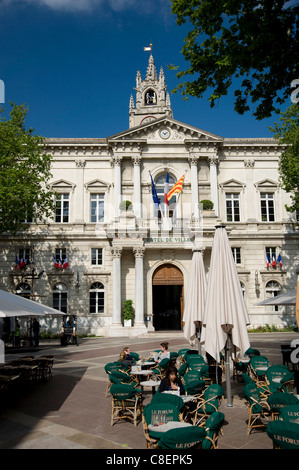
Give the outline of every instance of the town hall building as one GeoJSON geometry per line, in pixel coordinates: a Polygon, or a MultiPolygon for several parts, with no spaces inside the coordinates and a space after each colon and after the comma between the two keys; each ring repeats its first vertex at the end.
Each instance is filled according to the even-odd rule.
{"type": "MultiPolygon", "coordinates": [[[[137,336],[152,331],[181,330],[183,313],[193,251],[202,250],[206,274],[208,278],[215,226],[225,224],[252,327],[267,324],[281,326],[296,323],[295,307],[257,306],[260,301],[296,287],[298,265],[298,232],[295,218],[284,207],[291,200],[279,184],[279,157],[284,148],[271,138],[226,138],[178,120],[173,115],[163,69],[158,74],[152,53],[144,77],[137,71],[135,94],[129,99],[129,128],[112,136],[103,138],[46,138],[47,151],[53,158],[51,186],[55,199],[56,208],[53,218],[42,224],[29,222],[29,228],[14,238],[1,234],[0,289],[27,296],[77,317],[79,333],[109,336],[137,336]],[[125,300],[133,300],[134,313],[132,326],[127,326],[122,315],[125,300]],[[165,186],[170,190],[182,177],[183,181],[182,192],[174,193],[168,205],[164,200],[165,186]],[[154,203],[153,186],[161,203],[154,203]],[[16,266],[22,259],[24,267],[16,266]]],[[[59,318],[40,319],[42,328],[54,330],[59,328],[59,318]]]]}

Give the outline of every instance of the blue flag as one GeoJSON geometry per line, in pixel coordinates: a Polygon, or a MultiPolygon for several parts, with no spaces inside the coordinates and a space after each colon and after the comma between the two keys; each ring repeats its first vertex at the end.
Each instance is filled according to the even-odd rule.
{"type": "Polygon", "coordinates": [[[151,178],[152,192],[153,202],[159,206],[160,202],[159,197],[158,197],[154,182],[151,174],[150,173],[151,178]]]}

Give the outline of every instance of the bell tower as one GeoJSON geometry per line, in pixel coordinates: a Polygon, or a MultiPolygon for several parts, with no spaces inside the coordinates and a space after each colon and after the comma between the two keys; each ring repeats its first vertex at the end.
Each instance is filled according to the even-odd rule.
{"type": "Polygon", "coordinates": [[[166,92],[166,88],[164,72],[161,66],[159,77],[157,75],[154,59],[151,53],[149,58],[146,77],[143,81],[139,70],[137,73],[136,80],[136,88],[134,88],[136,92],[136,105],[135,107],[133,95],[130,96],[129,113],[129,127],[131,128],[159,118],[163,116],[173,117],[170,101],[170,97],[168,92],[166,92]]]}

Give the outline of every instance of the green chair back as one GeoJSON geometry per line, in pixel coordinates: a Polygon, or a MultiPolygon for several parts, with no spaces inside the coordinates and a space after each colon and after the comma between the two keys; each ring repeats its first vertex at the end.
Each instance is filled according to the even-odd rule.
{"type": "Polygon", "coordinates": [[[197,380],[193,380],[187,381],[189,382],[185,384],[185,390],[188,395],[195,395],[202,394],[203,391],[205,386],[205,382],[203,379],[199,379],[197,380]]]}
{"type": "Polygon", "coordinates": [[[267,399],[268,404],[273,412],[279,412],[285,407],[289,405],[294,405],[299,404],[299,399],[294,395],[290,393],[284,392],[285,393],[279,392],[273,392],[267,399]]]}
{"type": "Polygon", "coordinates": [[[110,392],[113,397],[114,398],[118,400],[126,400],[135,397],[139,392],[140,394],[143,392],[139,389],[135,389],[133,385],[129,384],[113,384],[110,389],[110,392]]]}
{"type": "Polygon", "coordinates": [[[291,421],[296,423],[299,424],[299,404],[293,404],[295,405],[290,405],[286,406],[280,410],[279,417],[284,421],[291,421]]]}
{"type": "Polygon", "coordinates": [[[190,449],[200,447],[206,435],[206,431],[203,428],[195,426],[187,426],[189,427],[178,428],[170,430],[162,434],[159,441],[159,448],[164,449],[175,449],[179,450],[186,449],[190,449]]]}
{"type": "Polygon", "coordinates": [[[245,352],[245,356],[253,357],[254,356],[260,356],[260,351],[256,349],[252,348],[250,348],[245,352]]]}
{"type": "Polygon", "coordinates": [[[250,359],[250,363],[254,369],[258,367],[269,367],[270,365],[270,363],[267,357],[263,356],[252,356],[250,359]]]}
{"type": "Polygon", "coordinates": [[[201,379],[201,375],[199,371],[197,370],[190,370],[184,375],[184,379],[186,386],[188,382],[196,380],[196,381],[201,379]]]}
{"type": "Polygon", "coordinates": [[[260,404],[261,398],[261,396],[259,391],[255,384],[253,384],[249,383],[243,387],[243,391],[245,398],[249,403],[252,408],[252,412],[254,413],[258,413],[262,412],[263,408],[264,407],[260,404]]]}
{"type": "Polygon", "coordinates": [[[218,384],[211,384],[204,392],[204,400],[209,402],[205,405],[205,411],[207,414],[211,414],[215,411],[215,407],[218,408],[221,397],[223,397],[224,393],[224,389],[218,384]]]}
{"type": "Polygon", "coordinates": [[[178,355],[184,357],[187,351],[189,351],[189,349],[187,348],[182,348],[184,349],[180,349],[178,352],[178,355]]]}
{"type": "Polygon", "coordinates": [[[134,352],[130,352],[131,357],[132,357],[135,362],[138,361],[139,361],[140,357],[138,353],[134,352]]]}
{"type": "Polygon", "coordinates": [[[184,402],[181,396],[169,394],[170,393],[164,393],[156,392],[153,396],[151,401],[150,404],[163,403],[169,403],[175,406],[180,410],[184,407],[184,402]]]}
{"type": "Polygon", "coordinates": [[[114,372],[109,374],[109,378],[111,383],[115,384],[130,383],[134,382],[133,378],[127,374],[124,373],[120,371],[116,371],[114,372]]]}
{"type": "Polygon", "coordinates": [[[197,365],[206,364],[206,362],[202,355],[196,354],[196,355],[191,354],[187,354],[186,359],[186,361],[189,367],[194,367],[192,366],[197,365]]]}
{"type": "MultiPolygon", "coordinates": [[[[180,411],[175,405],[168,403],[150,403],[144,407],[143,413],[147,426],[151,425],[165,424],[170,421],[179,421],[179,417],[180,411]]],[[[149,430],[149,436],[154,439],[158,439],[161,437],[161,433],[153,430],[149,430]]]]}
{"type": "Polygon", "coordinates": [[[267,426],[266,431],[269,438],[273,441],[274,447],[277,446],[283,449],[299,449],[299,425],[288,421],[275,420],[270,422],[267,426]]]}
{"type": "Polygon", "coordinates": [[[128,366],[126,366],[126,365],[116,361],[116,362],[109,363],[104,366],[105,372],[108,374],[115,372],[119,372],[120,370],[124,370],[124,371],[128,370],[128,366]]]}
{"type": "Polygon", "coordinates": [[[272,389],[277,390],[280,388],[283,383],[288,381],[290,380],[294,380],[294,373],[289,370],[286,366],[280,365],[274,365],[269,367],[266,373],[266,376],[272,389]],[[276,380],[280,379],[279,382],[276,380]]]}
{"type": "Polygon", "coordinates": [[[186,372],[188,367],[186,362],[185,362],[179,367],[178,371],[178,375],[179,377],[183,377],[186,372]]]}
{"type": "MultiPolygon", "coordinates": [[[[206,421],[205,425],[206,435],[208,437],[214,441],[215,437],[218,436],[223,425],[225,416],[222,412],[217,411],[213,413],[212,413],[206,421]]],[[[209,439],[205,439],[202,444],[202,449],[209,449],[212,447],[212,443],[209,439]]]]}

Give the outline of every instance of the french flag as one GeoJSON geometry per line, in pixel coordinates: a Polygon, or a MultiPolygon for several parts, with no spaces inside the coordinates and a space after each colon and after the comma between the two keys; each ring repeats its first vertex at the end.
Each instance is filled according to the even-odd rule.
{"type": "Polygon", "coordinates": [[[276,263],[275,256],[273,253],[272,258],[272,266],[273,268],[276,267],[276,263]]]}
{"type": "Polygon", "coordinates": [[[62,268],[62,266],[60,257],[59,256],[59,260],[58,262],[55,256],[56,255],[53,255],[54,268],[55,267],[57,269],[62,268]]]}
{"type": "Polygon", "coordinates": [[[278,264],[279,262],[280,267],[282,267],[282,260],[281,255],[280,253],[277,259],[278,264]]]}
{"type": "Polygon", "coordinates": [[[20,269],[22,269],[26,267],[26,259],[25,261],[23,257],[22,256],[20,263],[20,269]]]}
{"type": "Polygon", "coordinates": [[[268,254],[266,254],[266,261],[267,267],[270,267],[270,259],[268,254]]]}
{"type": "Polygon", "coordinates": [[[15,269],[16,271],[19,267],[19,260],[17,256],[16,255],[15,262],[15,269]]]}
{"type": "Polygon", "coordinates": [[[65,269],[69,267],[69,265],[68,260],[66,255],[65,258],[63,262],[62,268],[65,269]]]}

